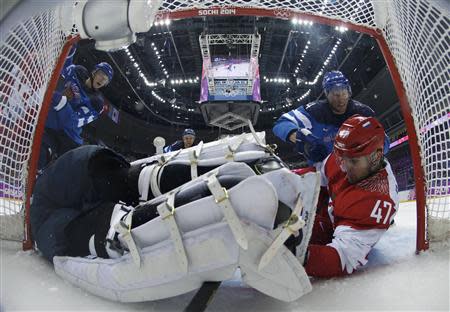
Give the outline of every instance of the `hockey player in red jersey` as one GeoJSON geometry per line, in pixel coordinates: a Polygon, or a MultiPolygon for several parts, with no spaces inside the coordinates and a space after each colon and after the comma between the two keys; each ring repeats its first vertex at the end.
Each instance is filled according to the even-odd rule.
{"type": "Polygon", "coordinates": [[[367,256],[372,248],[389,227],[398,207],[398,195],[397,184],[389,163],[383,156],[384,128],[374,117],[365,117],[354,115],[345,121],[338,131],[334,145],[334,150],[325,160],[321,169],[322,185],[327,186],[330,197],[328,212],[317,213],[305,263],[305,269],[309,276],[324,277],[332,277],[350,274],[367,263],[367,256]]]}

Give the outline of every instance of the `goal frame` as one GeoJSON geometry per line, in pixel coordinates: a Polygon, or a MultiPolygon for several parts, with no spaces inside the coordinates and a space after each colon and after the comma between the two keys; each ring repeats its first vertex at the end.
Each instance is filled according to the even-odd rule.
{"type": "MultiPolygon", "coordinates": [[[[402,114],[409,137],[409,144],[413,166],[416,190],[417,229],[416,248],[417,252],[428,249],[429,245],[427,226],[426,192],[425,173],[422,167],[421,149],[412,109],[409,103],[403,82],[395,60],[381,29],[376,28],[329,17],[303,12],[298,12],[288,8],[278,9],[268,9],[249,7],[227,6],[211,6],[206,9],[212,12],[217,9],[218,14],[208,14],[208,16],[249,16],[268,17],[286,20],[295,18],[300,19],[305,19],[329,26],[344,26],[349,29],[372,36],[377,43],[384,57],[397,93],[402,114]]],[[[80,40],[77,35],[66,40],[48,83],[38,116],[36,127],[34,131],[33,144],[28,164],[28,173],[26,181],[25,198],[25,230],[23,244],[24,249],[32,248],[30,221],[30,199],[35,181],[41,142],[46,118],[50,108],[51,99],[66,58],[73,44],[80,40]]],[[[159,11],[156,16],[155,22],[167,19],[174,20],[206,16],[201,14],[204,8],[185,8],[174,11],[159,11]]]]}
{"type": "Polygon", "coordinates": [[[26,185],[24,223],[24,230],[23,249],[28,250],[33,248],[31,230],[30,217],[31,197],[36,179],[42,139],[44,133],[45,123],[49,112],[53,94],[57,86],[63,67],[73,45],[77,43],[81,38],[78,36],[68,36],[53,71],[46,90],[44,96],[40,111],[38,115],[38,121],[35,130],[32,149],[30,159],[28,163],[28,177],[26,185]]]}

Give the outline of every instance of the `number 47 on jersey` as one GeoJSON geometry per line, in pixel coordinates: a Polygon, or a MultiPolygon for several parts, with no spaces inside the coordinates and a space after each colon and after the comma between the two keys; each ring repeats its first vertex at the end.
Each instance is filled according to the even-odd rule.
{"type": "Polygon", "coordinates": [[[375,218],[377,223],[387,224],[388,221],[391,225],[391,223],[395,215],[396,211],[393,207],[392,203],[387,201],[379,200],[378,199],[371,213],[370,217],[375,218]],[[383,215],[385,215],[384,219],[383,215]]]}

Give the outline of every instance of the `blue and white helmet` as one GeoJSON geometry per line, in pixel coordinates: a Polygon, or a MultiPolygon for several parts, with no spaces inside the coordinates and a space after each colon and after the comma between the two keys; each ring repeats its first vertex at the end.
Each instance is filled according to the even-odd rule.
{"type": "Polygon", "coordinates": [[[351,87],[348,79],[344,76],[342,72],[338,71],[330,71],[325,74],[323,79],[322,86],[326,94],[327,94],[333,89],[347,89],[350,94],[351,94],[351,87]]]}
{"type": "Polygon", "coordinates": [[[109,63],[105,62],[101,62],[95,66],[95,71],[100,70],[106,74],[109,80],[109,82],[111,81],[114,75],[114,73],[113,69],[109,63]]]}
{"type": "Polygon", "coordinates": [[[184,130],[182,135],[183,137],[186,136],[191,136],[195,137],[196,135],[194,130],[189,128],[188,128],[184,130]]]}

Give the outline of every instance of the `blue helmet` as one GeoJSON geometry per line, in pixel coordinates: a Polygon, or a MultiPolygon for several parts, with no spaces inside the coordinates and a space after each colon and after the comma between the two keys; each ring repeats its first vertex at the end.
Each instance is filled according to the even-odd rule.
{"type": "Polygon", "coordinates": [[[95,66],[95,70],[100,70],[106,74],[109,80],[109,82],[112,80],[114,73],[113,69],[109,63],[105,62],[101,62],[95,66]]]}
{"type": "Polygon", "coordinates": [[[351,95],[351,87],[348,79],[344,76],[342,72],[338,71],[330,71],[325,74],[323,79],[322,86],[326,94],[328,94],[332,89],[337,88],[346,88],[351,95]]]}
{"type": "Polygon", "coordinates": [[[196,135],[194,130],[189,128],[188,128],[184,130],[182,135],[183,137],[186,136],[193,136],[195,137],[196,135]]]}

